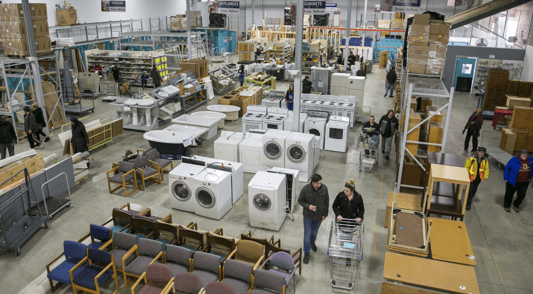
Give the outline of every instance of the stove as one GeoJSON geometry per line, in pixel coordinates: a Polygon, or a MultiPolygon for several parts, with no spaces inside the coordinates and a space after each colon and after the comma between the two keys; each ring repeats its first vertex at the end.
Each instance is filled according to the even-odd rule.
{"type": "Polygon", "coordinates": [[[247,107],[247,112],[242,118],[242,125],[243,123],[242,132],[247,133],[252,129],[263,129],[263,120],[267,114],[267,107],[265,106],[252,105],[247,107]]]}
{"type": "Polygon", "coordinates": [[[288,116],[288,110],[286,109],[277,108],[273,107],[269,107],[267,116],[263,118],[263,129],[267,130],[268,129],[272,129],[283,130],[284,126],[284,122],[288,116]]]}
{"type": "Polygon", "coordinates": [[[301,100],[300,107],[300,112],[306,113],[310,110],[318,110],[318,106],[317,102],[319,102],[320,101],[305,100],[301,100]]]}
{"type": "Polygon", "coordinates": [[[336,116],[348,117],[350,120],[350,128],[354,128],[355,116],[355,111],[357,102],[357,98],[353,96],[339,96],[338,99],[339,103],[336,107],[336,116]]]}
{"type": "Polygon", "coordinates": [[[321,101],[321,104],[318,105],[318,110],[323,111],[325,111],[329,113],[329,116],[334,116],[336,113],[338,103],[330,101],[321,101]]]}

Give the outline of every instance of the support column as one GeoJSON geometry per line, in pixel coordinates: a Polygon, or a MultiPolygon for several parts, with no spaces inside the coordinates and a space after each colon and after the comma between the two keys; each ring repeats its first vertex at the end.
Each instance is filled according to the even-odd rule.
{"type": "Polygon", "coordinates": [[[296,70],[300,72],[294,76],[294,90],[293,113],[293,120],[292,131],[299,132],[303,132],[303,130],[300,130],[300,104],[302,88],[302,55],[303,33],[303,23],[304,11],[303,13],[304,0],[297,0],[296,11],[296,28],[295,51],[295,64],[296,70]]]}
{"type": "Polygon", "coordinates": [[[190,9],[190,0],[186,0],[186,7],[187,27],[187,47],[188,57],[187,55],[188,60],[191,60],[192,58],[192,47],[191,32],[191,28],[190,9]]]}
{"type": "Polygon", "coordinates": [[[348,5],[346,30],[345,35],[346,40],[344,54],[344,69],[346,70],[348,66],[349,46],[350,36],[351,20],[352,4],[353,0],[348,0],[348,5]]]}

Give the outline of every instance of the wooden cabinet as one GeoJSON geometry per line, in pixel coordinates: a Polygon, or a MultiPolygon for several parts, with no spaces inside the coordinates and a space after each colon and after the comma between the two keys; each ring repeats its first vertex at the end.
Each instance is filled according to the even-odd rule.
{"type": "Polygon", "coordinates": [[[516,96],[521,97],[529,97],[532,95],[533,87],[533,82],[526,82],[520,81],[519,84],[517,91],[516,96]]]}
{"type": "Polygon", "coordinates": [[[520,83],[519,81],[509,80],[506,87],[505,94],[508,95],[513,96],[517,96],[517,94],[520,83]]]}
{"type": "MultiPolygon", "coordinates": [[[[505,70],[495,69],[490,69],[489,71],[483,104],[483,110],[494,110],[496,106],[504,106],[506,102],[505,96],[506,92],[514,90],[514,86],[510,85],[508,78],[509,78],[509,71],[505,70]]],[[[518,83],[515,88],[518,89],[518,83]]]]}

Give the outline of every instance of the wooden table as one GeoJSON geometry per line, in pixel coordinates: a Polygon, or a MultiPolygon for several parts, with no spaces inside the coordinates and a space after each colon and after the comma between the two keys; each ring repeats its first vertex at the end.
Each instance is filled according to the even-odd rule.
{"type": "Polygon", "coordinates": [[[430,237],[432,259],[474,266],[476,262],[465,224],[464,222],[431,217],[427,219],[432,222],[433,220],[430,237]]]}
{"type": "Polygon", "coordinates": [[[421,211],[422,208],[420,204],[421,202],[421,197],[417,195],[410,194],[400,193],[389,192],[387,197],[386,216],[384,226],[384,228],[389,228],[390,221],[392,202],[396,203],[395,204],[395,208],[406,209],[416,211],[421,211]]]}
{"type": "Polygon", "coordinates": [[[428,188],[424,200],[426,207],[425,211],[429,217],[430,213],[449,216],[453,218],[458,218],[463,219],[466,207],[467,195],[469,189],[470,181],[466,167],[446,166],[448,165],[431,164],[431,167],[429,175],[428,188]],[[438,199],[433,199],[434,189],[440,183],[447,183],[452,184],[453,188],[456,192],[450,199],[452,204],[448,205],[445,203],[437,203],[433,209],[431,208],[432,202],[434,202],[438,199]]]}
{"type": "Polygon", "coordinates": [[[438,293],[432,291],[421,289],[411,287],[406,285],[396,284],[386,282],[382,282],[381,294],[436,294],[438,293]]]}
{"type": "Polygon", "coordinates": [[[474,268],[469,266],[410,256],[386,252],[383,276],[386,281],[392,281],[410,285],[418,286],[427,289],[433,289],[450,293],[471,293],[473,294],[480,293],[474,268]]]}

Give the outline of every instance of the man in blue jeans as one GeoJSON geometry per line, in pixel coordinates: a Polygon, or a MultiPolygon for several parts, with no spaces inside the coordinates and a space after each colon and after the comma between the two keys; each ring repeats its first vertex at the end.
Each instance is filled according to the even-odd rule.
{"type": "Polygon", "coordinates": [[[327,187],[322,184],[322,177],[318,174],[314,174],[311,178],[311,182],[304,186],[301,190],[298,200],[299,204],[303,207],[304,227],[304,257],[303,261],[305,265],[309,262],[310,254],[310,250],[317,251],[315,243],[318,231],[322,221],[325,220],[328,214],[329,204],[329,196],[327,187]]]}

